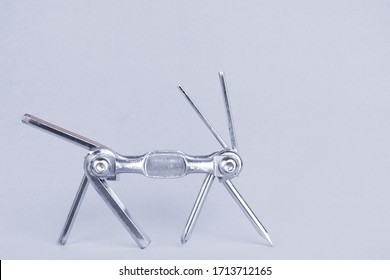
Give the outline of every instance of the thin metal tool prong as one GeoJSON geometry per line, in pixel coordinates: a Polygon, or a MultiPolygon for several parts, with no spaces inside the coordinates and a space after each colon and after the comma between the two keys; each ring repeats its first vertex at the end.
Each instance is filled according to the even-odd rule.
{"type": "Polygon", "coordinates": [[[207,119],[201,112],[199,109],[189,96],[184,90],[180,84],[178,87],[178,88],[183,94],[192,107],[201,119],[221,145],[224,149],[228,149],[229,147],[216,130],[207,119]]]}
{"type": "Polygon", "coordinates": [[[205,177],[205,178],[200,191],[194,205],[190,215],[183,232],[181,239],[181,244],[185,244],[190,238],[192,234],[193,230],[203,206],[208,193],[215,178],[215,176],[211,174],[210,174],[205,177]]]}
{"type": "Polygon", "coordinates": [[[65,129],[45,121],[29,114],[25,114],[23,117],[22,122],[29,125],[36,127],[49,133],[87,149],[91,150],[95,148],[105,148],[105,146],[101,144],[87,138],[65,129]]]}
{"type": "Polygon", "coordinates": [[[91,183],[95,188],[98,193],[107,204],[136,242],[141,249],[145,248],[150,244],[151,240],[141,229],[132,218],[123,204],[116,195],[111,188],[107,185],[106,181],[97,178],[93,176],[87,175],[91,183]]]}
{"type": "Polygon", "coordinates": [[[224,182],[223,183],[231,195],[246,215],[259,234],[262,236],[269,242],[270,246],[274,246],[271,240],[267,231],[245,201],[234,186],[232,182],[228,180],[224,182]]]}
{"type": "Polygon", "coordinates": [[[222,91],[225,103],[225,107],[227,114],[229,128],[229,132],[231,140],[232,148],[234,150],[238,150],[237,143],[236,139],[234,126],[233,124],[232,113],[229,100],[226,84],[223,72],[219,72],[219,76],[222,89],[222,91]]]}
{"type": "Polygon", "coordinates": [[[59,239],[58,242],[61,245],[65,245],[73,225],[78,212],[82,201],[86,192],[88,184],[88,178],[84,175],[81,182],[78,190],[70,210],[64,226],[59,239]]]}

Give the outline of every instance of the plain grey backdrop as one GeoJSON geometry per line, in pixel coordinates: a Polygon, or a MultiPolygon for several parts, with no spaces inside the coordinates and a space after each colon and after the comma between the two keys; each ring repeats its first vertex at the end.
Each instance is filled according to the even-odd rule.
{"type": "Polygon", "coordinates": [[[390,259],[390,3],[386,1],[40,1],[2,1],[0,5],[0,113],[1,120],[0,259],[390,259]],[[122,175],[120,181],[109,183],[153,241],[145,251],[139,248],[93,189],[89,188],[66,247],[57,246],[56,242],[83,174],[83,162],[86,150],[22,124],[22,114],[29,113],[102,143],[123,154],[136,155],[158,149],[180,150],[189,154],[208,154],[221,148],[175,87],[181,83],[228,142],[227,122],[217,73],[225,70],[244,169],[234,183],[268,230],[275,245],[272,249],[257,233],[221,184],[214,183],[191,239],[186,246],[180,246],[180,235],[205,176],[191,175],[177,180],[155,180],[136,175],[122,175]]]}

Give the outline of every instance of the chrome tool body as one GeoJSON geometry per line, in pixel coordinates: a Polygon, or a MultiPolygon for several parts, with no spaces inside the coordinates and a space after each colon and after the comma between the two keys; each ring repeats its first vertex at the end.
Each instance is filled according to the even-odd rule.
{"type": "Polygon", "coordinates": [[[152,178],[179,178],[189,174],[198,173],[205,173],[205,178],[182,235],[181,243],[185,244],[190,238],[196,222],[214,179],[218,178],[241,208],[258,232],[262,236],[272,245],[272,243],[266,230],[234,186],[231,180],[239,174],[242,168],[242,160],[238,152],[230,105],[224,75],[221,71],[219,75],[228,119],[231,147],[230,148],[180,85],[178,87],[193,108],[224,149],[208,155],[196,156],[191,156],[179,151],[155,151],[137,156],[127,156],[121,155],[101,144],[28,114],[23,115],[23,122],[43,130],[89,150],[84,163],[84,175],[62,231],[58,242],[63,246],[66,242],[88,185],[90,183],[120,221],[141,249],[147,247],[150,242],[149,238],[131,216],[121,201],[107,184],[107,180],[115,180],[120,173],[137,173],[152,178]]]}

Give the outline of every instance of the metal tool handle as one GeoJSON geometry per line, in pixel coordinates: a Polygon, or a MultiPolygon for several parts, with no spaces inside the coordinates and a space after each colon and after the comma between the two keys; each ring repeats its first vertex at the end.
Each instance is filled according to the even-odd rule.
{"type": "Polygon", "coordinates": [[[238,175],[242,166],[241,158],[234,152],[225,150],[204,156],[191,156],[178,151],[155,151],[139,156],[122,156],[108,149],[96,149],[87,156],[87,171],[99,178],[104,179],[115,179],[115,176],[121,173],[138,173],[150,178],[179,178],[189,174],[196,173],[210,174],[222,179],[227,180],[238,175]]]}
{"type": "Polygon", "coordinates": [[[145,176],[151,178],[179,178],[191,173],[214,173],[214,160],[213,156],[190,156],[178,151],[154,151],[138,157],[122,157],[124,156],[117,157],[116,164],[116,174],[121,173],[141,173],[145,176]]]}

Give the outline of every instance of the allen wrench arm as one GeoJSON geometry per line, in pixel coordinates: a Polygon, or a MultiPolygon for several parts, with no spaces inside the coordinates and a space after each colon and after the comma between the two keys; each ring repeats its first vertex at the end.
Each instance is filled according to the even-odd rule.
{"type": "Polygon", "coordinates": [[[133,238],[141,249],[145,248],[150,244],[151,240],[142,230],[136,223],[130,215],[127,210],[123,204],[113,191],[108,185],[105,180],[99,179],[92,175],[88,174],[87,176],[93,186],[98,193],[101,197],[106,203],[121,222],[125,228],[133,238]]]}
{"type": "MultiPolygon", "coordinates": [[[[44,131],[55,136],[77,145],[86,149],[91,150],[99,148],[104,148],[105,146],[92,140],[58,126],[48,122],[36,117],[29,114],[25,114],[22,119],[22,122],[26,124],[44,131]]],[[[58,241],[59,245],[65,245],[66,243],[80,207],[88,186],[88,179],[86,175],[84,175],[81,182],[71,207],[58,241]]]]}
{"type": "Polygon", "coordinates": [[[67,141],[87,149],[90,150],[98,148],[105,148],[105,146],[87,138],[75,133],[65,129],[43,120],[29,114],[25,114],[23,117],[22,122],[31,126],[35,127],[67,141]]]}
{"type": "Polygon", "coordinates": [[[88,186],[88,179],[86,175],[83,175],[83,177],[70,210],[68,215],[64,226],[59,238],[58,243],[61,245],[65,245],[69,236],[70,232],[72,228],[78,212],[88,186]]]}

